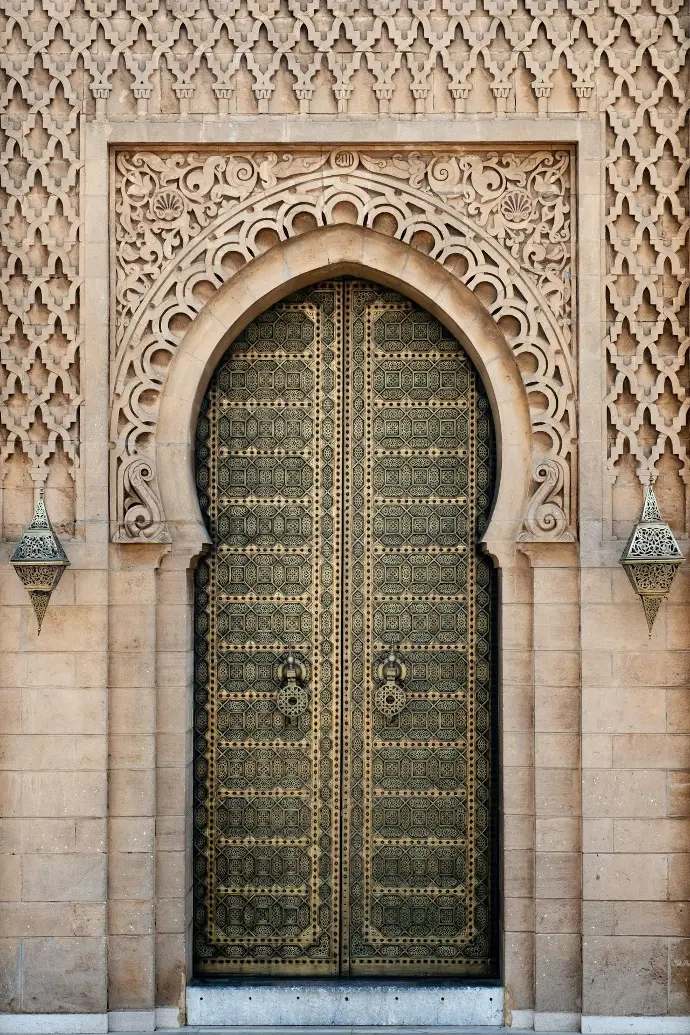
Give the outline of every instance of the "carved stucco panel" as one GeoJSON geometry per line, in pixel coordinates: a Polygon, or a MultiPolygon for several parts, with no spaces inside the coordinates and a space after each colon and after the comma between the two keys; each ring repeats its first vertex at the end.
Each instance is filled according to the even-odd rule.
{"type": "Polygon", "coordinates": [[[158,402],[169,362],[191,321],[217,289],[240,268],[275,243],[310,229],[347,220],[395,237],[428,253],[477,294],[503,331],[515,353],[530,401],[533,422],[532,493],[525,517],[523,539],[549,541],[573,539],[575,514],[576,391],[572,331],[572,164],[569,150],[447,152],[443,156],[423,149],[399,152],[312,149],[292,152],[118,152],[115,157],[116,321],[113,364],[111,501],[115,540],[123,542],[168,541],[157,482],[154,455],[158,402]]]}
{"type": "Polygon", "coordinates": [[[603,402],[608,427],[607,470],[611,488],[604,498],[604,534],[627,534],[641,504],[641,486],[652,481],[675,529],[690,529],[690,469],[687,450],[688,368],[687,134],[689,67],[688,4],[680,0],[571,0],[564,4],[534,0],[468,0],[452,5],[443,0],[337,0],[286,7],[273,0],[5,0],[0,19],[0,113],[0,243],[5,261],[0,281],[0,457],[7,507],[2,533],[14,538],[31,513],[30,496],[39,485],[69,501],[59,525],[73,527],[79,447],[79,345],[81,337],[79,246],[82,121],[106,116],[138,123],[146,139],[148,117],[238,114],[260,119],[263,112],[287,115],[384,114],[415,116],[488,114],[500,120],[511,114],[600,118],[605,148],[605,217],[602,231],[605,259],[607,393],[603,402]],[[16,500],[19,489],[26,497],[24,515],[16,500]]]}

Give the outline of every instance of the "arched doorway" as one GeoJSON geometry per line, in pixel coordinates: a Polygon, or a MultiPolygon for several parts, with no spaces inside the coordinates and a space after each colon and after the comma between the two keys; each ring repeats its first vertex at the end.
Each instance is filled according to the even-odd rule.
{"type": "Polygon", "coordinates": [[[262,313],[244,330],[222,358],[206,392],[197,428],[197,489],[213,547],[197,568],[195,590],[195,962],[197,973],[256,976],[487,976],[496,970],[495,680],[494,581],[490,563],[477,549],[490,515],[494,482],[494,435],[488,398],[467,352],[432,315],[396,292],[366,281],[340,278],[298,292],[262,313]]]}

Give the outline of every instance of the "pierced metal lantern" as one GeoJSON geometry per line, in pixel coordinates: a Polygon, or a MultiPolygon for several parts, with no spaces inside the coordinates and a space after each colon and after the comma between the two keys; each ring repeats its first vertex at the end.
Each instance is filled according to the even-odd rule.
{"type": "Polygon", "coordinates": [[[669,526],[662,519],[651,484],[646,491],[641,517],[633,528],[625,549],[620,560],[635,591],[641,598],[647,621],[650,637],[654,622],[662,602],[669,593],[677,571],[684,559],[669,526]]]}
{"type": "Polygon", "coordinates": [[[28,593],[36,615],[39,634],[52,592],[59,582],[65,569],[70,563],[52,527],[45,504],[43,487],[41,487],[33,518],[11,557],[10,561],[28,593]]]}

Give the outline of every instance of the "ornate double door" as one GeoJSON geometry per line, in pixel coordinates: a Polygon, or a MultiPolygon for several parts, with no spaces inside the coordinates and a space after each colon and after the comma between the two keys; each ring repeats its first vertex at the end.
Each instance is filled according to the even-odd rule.
{"type": "Polygon", "coordinates": [[[212,378],[198,421],[197,488],[214,546],[196,569],[194,954],[197,974],[245,976],[483,976],[494,973],[494,812],[492,571],[477,549],[491,507],[494,457],[490,408],[478,376],[464,349],[434,317],[398,294],[371,283],[341,278],[296,293],[256,318],[228,350],[212,378]]]}

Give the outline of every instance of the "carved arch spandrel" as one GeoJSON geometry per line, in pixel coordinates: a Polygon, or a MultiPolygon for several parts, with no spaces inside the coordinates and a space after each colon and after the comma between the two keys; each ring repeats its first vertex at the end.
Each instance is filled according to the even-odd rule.
{"type": "Polygon", "coordinates": [[[529,401],[532,427],[531,489],[519,538],[531,541],[561,541],[574,539],[575,501],[575,366],[572,341],[572,267],[571,156],[568,150],[512,151],[396,152],[310,149],[281,154],[273,152],[118,152],[115,159],[116,300],[117,326],[113,364],[111,498],[114,539],[125,543],[169,540],[157,477],[155,452],[160,395],[170,363],[191,324],[223,284],[273,246],[319,227],[352,223],[408,245],[412,256],[420,251],[465,285],[483,304],[512,347],[529,401]]]}
{"type": "Polygon", "coordinates": [[[483,544],[501,567],[514,554],[529,493],[532,431],[528,403],[515,358],[502,333],[475,295],[440,264],[396,240],[359,226],[343,224],[313,230],[303,236],[286,240],[246,265],[234,278],[224,284],[191,324],[172,361],[160,403],[155,458],[163,506],[176,550],[188,555],[197,554],[208,537],[199,507],[194,470],[196,429],[199,407],[209,381],[227,348],[254,318],[284,296],[327,277],[348,276],[368,278],[402,293],[440,320],[468,351],[486,387],[494,415],[500,473],[490,521],[483,544]]]}

